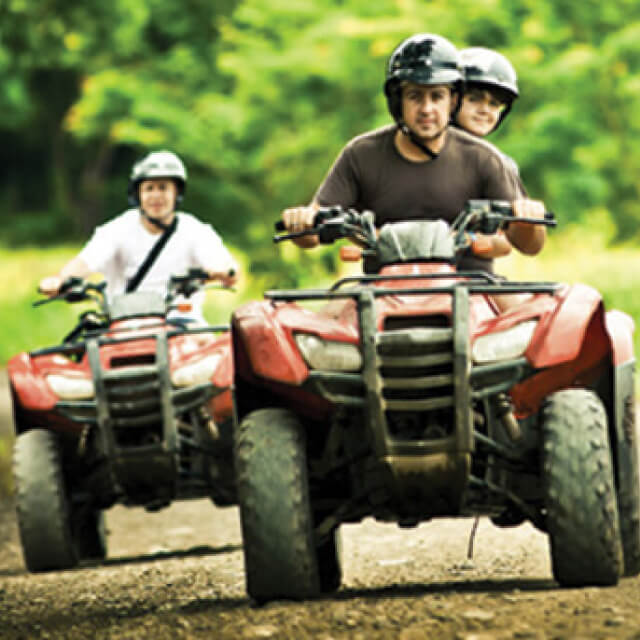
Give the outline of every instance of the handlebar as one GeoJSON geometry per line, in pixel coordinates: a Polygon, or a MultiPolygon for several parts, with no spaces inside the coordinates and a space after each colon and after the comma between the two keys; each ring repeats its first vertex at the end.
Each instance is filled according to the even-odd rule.
{"type": "MultiPolygon", "coordinates": [[[[317,235],[320,244],[329,244],[340,238],[352,237],[367,247],[375,247],[375,236],[374,215],[371,211],[358,212],[352,209],[345,210],[338,206],[319,208],[313,219],[313,227],[297,232],[291,232],[274,236],[272,240],[276,243],[305,236],[317,235]]],[[[273,224],[276,230],[287,230],[283,221],[279,220],[273,224]]]]}
{"type": "MultiPolygon", "coordinates": [[[[185,275],[175,275],[171,276],[168,289],[169,289],[168,297],[171,299],[178,295],[182,295],[187,298],[203,287],[205,283],[211,279],[210,274],[206,271],[199,268],[190,268],[185,275]]],[[[228,269],[226,276],[230,277],[235,276],[235,269],[228,269]]]]}
{"type": "Polygon", "coordinates": [[[511,222],[542,225],[552,227],[558,226],[554,213],[549,211],[545,212],[544,218],[526,218],[513,216],[513,207],[511,202],[496,200],[469,200],[466,206],[451,225],[452,231],[459,234],[470,231],[488,234],[493,234],[502,229],[507,229],[511,222]]]}
{"type": "Polygon", "coordinates": [[[107,285],[106,281],[95,283],[90,282],[78,277],[68,277],[61,285],[58,293],[54,296],[38,300],[31,304],[35,307],[58,300],[65,300],[66,302],[73,303],[97,299],[92,293],[96,293],[102,296],[107,285]]]}

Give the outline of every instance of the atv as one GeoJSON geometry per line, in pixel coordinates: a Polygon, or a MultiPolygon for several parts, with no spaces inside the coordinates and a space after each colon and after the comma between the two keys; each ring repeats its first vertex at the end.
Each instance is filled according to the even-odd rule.
{"type": "Polygon", "coordinates": [[[196,269],[187,274],[171,277],[167,296],[145,290],[106,298],[105,282],[95,283],[75,278],[67,279],[57,297],[36,301],[36,305],[58,299],[71,303],[89,302],[78,323],[60,345],[18,354],[9,361],[8,370],[15,419],[14,474],[18,525],[26,567],[31,571],[69,569],[84,560],[103,560],[107,553],[103,511],[114,505],[141,506],[152,512],[169,505],[173,500],[207,497],[222,506],[236,503],[232,461],[231,352],[229,326],[192,326],[179,315],[187,310],[190,296],[203,287],[208,274],[196,269]]]}
{"type": "Polygon", "coordinates": [[[367,274],[343,278],[328,289],[267,291],[264,300],[246,304],[233,312],[231,329],[234,358],[234,449],[248,593],[256,601],[309,598],[338,589],[341,582],[339,526],[369,517],[408,528],[436,517],[489,517],[498,526],[511,527],[528,520],[549,536],[553,576],[563,586],[615,585],[621,576],[640,573],[640,486],[634,413],[633,320],[621,311],[605,311],[600,294],[587,285],[549,282],[511,282],[487,272],[457,270],[457,258],[469,249],[472,233],[495,234],[514,222],[556,226],[553,213],[540,220],[515,218],[508,202],[470,201],[450,228],[444,221],[400,221],[375,230],[372,213],[331,209],[319,210],[312,230],[275,236],[276,242],[315,233],[322,244],[349,237],[361,246],[367,274]],[[501,313],[496,303],[502,295],[519,301],[501,313]]]}

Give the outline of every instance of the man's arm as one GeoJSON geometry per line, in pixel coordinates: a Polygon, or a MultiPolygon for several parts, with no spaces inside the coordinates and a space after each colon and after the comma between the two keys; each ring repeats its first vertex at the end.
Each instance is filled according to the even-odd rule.
{"type": "MultiPolygon", "coordinates": [[[[512,245],[524,254],[529,255],[537,255],[542,249],[546,239],[546,227],[542,225],[523,223],[511,223],[507,229],[506,235],[512,245]]],[[[545,209],[544,203],[541,201],[525,199],[521,199],[513,201],[513,212],[516,217],[544,219],[545,209]]]]}
{"type": "MultiPolygon", "coordinates": [[[[486,196],[490,199],[501,199],[511,201],[513,206],[513,215],[517,217],[534,218],[544,218],[545,207],[543,202],[529,198],[520,177],[516,163],[510,158],[499,152],[492,158],[493,162],[486,164],[490,171],[488,181],[488,192],[486,196]]],[[[517,249],[525,255],[535,255],[540,252],[544,245],[546,238],[546,228],[541,225],[511,223],[506,232],[506,239],[517,249]]]]}

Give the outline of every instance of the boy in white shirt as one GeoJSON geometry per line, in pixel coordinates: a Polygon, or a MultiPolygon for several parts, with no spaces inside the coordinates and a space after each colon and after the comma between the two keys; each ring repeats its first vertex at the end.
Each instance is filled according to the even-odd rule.
{"type": "MultiPolygon", "coordinates": [[[[46,277],[40,283],[39,290],[47,296],[57,295],[64,280],[72,276],[85,278],[93,273],[101,273],[107,281],[107,297],[133,290],[166,293],[169,276],[186,273],[189,268],[200,268],[208,273],[210,279],[220,281],[226,286],[232,285],[237,279],[238,266],[211,225],[199,221],[193,214],[175,211],[184,196],[187,174],[183,163],[177,155],[168,151],[157,151],[149,154],[133,166],[128,185],[129,204],[133,207],[106,223],[96,228],[91,238],[78,255],[69,261],[57,275],[46,277]],[[152,248],[165,232],[169,237],[150,267],[142,277],[135,278],[152,248]]],[[[189,316],[203,322],[201,307],[203,296],[202,292],[191,297],[192,311],[189,316]]]]}

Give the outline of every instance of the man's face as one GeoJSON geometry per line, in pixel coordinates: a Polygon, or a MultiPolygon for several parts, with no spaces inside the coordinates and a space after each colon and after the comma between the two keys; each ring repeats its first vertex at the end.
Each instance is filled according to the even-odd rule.
{"type": "Polygon", "coordinates": [[[411,83],[406,83],[402,88],[402,113],[405,124],[420,138],[425,141],[433,140],[441,136],[448,124],[451,112],[455,104],[454,97],[448,85],[423,85],[411,83]]]}
{"type": "Polygon", "coordinates": [[[493,130],[497,123],[500,115],[506,106],[504,102],[487,90],[478,88],[474,88],[467,91],[463,97],[461,107],[456,118],[458,124],[467,131],[477,136],[482,137],[486,136],[493,130]]]}
{"type": "Polygon", "coordinates": [[[171,179],[159,178],[157,179],[151,179],[142,181],[139,186],[139,195],[142,210],[148,215],[153,218],[160,219],[164,218],[174,211],[177,194],[177,188],[176,183],[171,179]]]}

